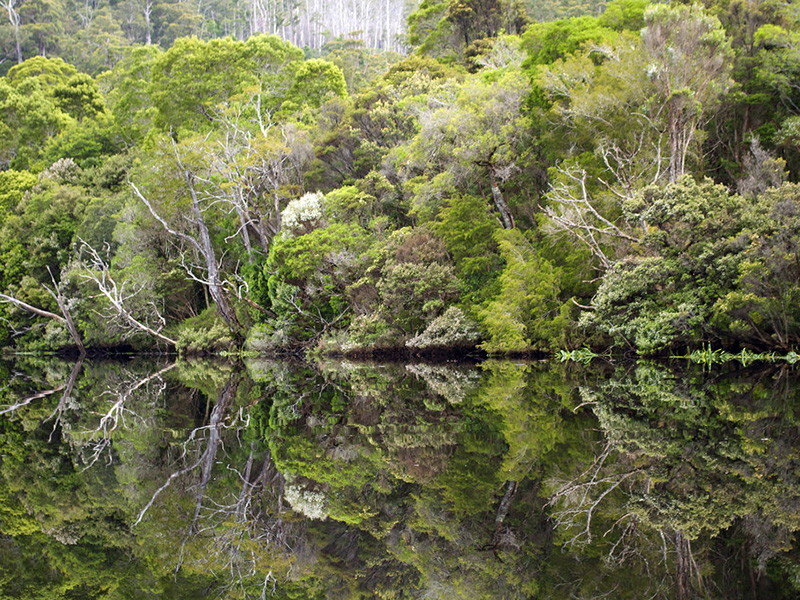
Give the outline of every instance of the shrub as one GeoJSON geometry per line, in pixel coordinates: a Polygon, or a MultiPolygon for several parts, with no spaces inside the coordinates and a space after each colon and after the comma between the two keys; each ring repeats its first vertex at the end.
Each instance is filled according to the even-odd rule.
{"type": "Polygon", "coordinates": [[[218,315],[215,307],[209,307],[199,315],[186,320],[180,326],[177,341],[177,348],[180,353],[204,353],[231,349],[234,345],[234,341],[228,328],[218,315]]]}
{"type": "Polygon", "coordinates": [[[407,347],[418,350],[440,348],[458,348],[473,347],[480,337],[476,324],[458,307],[451,306],[443,314],[432,321],[424,331],[406,342],[407,347]]]}

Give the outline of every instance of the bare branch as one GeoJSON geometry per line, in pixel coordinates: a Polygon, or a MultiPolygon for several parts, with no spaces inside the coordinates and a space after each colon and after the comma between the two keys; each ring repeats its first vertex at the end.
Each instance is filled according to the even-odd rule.
{"type": "MultiPolygon", "coordinates": [[[[94,248],[81,238],[81,251],[88,253],[90,260],[89,267],[82,276],[93,281],[102,295],[107,299],[115,311],[127,324],[136,329],[151,335],[173,347],[177,345],[176,341],[162,334],[160,330],[156,330],[134,317],[125,305],[126,301],[138,294],[141,288],[126,295],[124,289],[127,281],[123,281],[120,286],[111,275],[109,267],[94,248]]],[[[162,327],[165,323],[164,319],[156,309],[155,305],[150,303],[162,327]]]]}
{"type": "Polygon", "coordinates": [[[56,320],[63,323],[66,323],[66,319],[61,316],[42,309],[37,308],[18,299],[6,294],[0,294],[0,303],[11,303],[26,311],[36,315],[56,320]]]}
{"type": "Polygon", "coordinates": [[[179,238],[189,243],[201,252],[203,251],[196,239],[182,232],[173,229],[166,221],[166,220],[157,213],[148,199],[144,196],[133,182],[127,181],[135,193],[146,206],[151,214],[164,228],[169,234],[179,238]]]}

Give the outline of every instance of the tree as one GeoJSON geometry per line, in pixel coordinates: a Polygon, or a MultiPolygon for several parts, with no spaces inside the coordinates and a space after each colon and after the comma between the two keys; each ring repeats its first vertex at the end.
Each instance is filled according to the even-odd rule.
{"type": "Polygon", "coordinates": [[[505,229],[514,228],[514,217],[503,189],[504,185],[521,171],[526,157],[527,129],[522,122],[521,107],[529,89],[527,81],[519,71],[509,68],[484,79],[474,77],[460,87],[445,86],[440,92],[442,99],[430,102],[420,115],[420,132],[408,145],[406,168],[411,171],[405,176],[426,175],[416,194],[415,210],[425,220],[433,219],[443,196],[452,194],[454,190],[461,192],[473,192],[487,185],[500,222],[505,229]]]}
{"type": "Polygon", "coordinates": [[[61,290],[61,286],[53,280],[53,287],[43,286],[56,302],[62,314],[61,316],[46,310],[38,308],[7,294],[0,294],[0,303],[10,303],[19,308],[34,315],[54,320],[64,325],[67,329],[74,342],[77,349],[82,356],[85,354],[85,349],[80,335],[74,323],[73,319],[61,290]]]}
{"type": "Polygon", "coordinates": [[[152,298],[152,291],[148,289],[148,280],[140,277],[139,282],[130,276],[118,283],[116,276],[98,251],[82,239],[81,246],[77,251],[79,264],[74,267],[78,276],[94,283],[100,294],[110,306],[110,312],[102,315],[103,319],[107,324],[104,334],[108,335],[113,329],[112,323],[119,320],[122,331],[121,339],[126,340],[135,332],[143,332],[174,348],[178,343],[161,332],[166,324],[165,320],[156,304],[156,299],[152,298]]]}
{"type": "Polygon", "coordinates": [[[303,57],[300,50],[274,37],[260,36],[244,42],[227,39],[218,39],[204,42],[196,38],[182,38],[153,62],[150,94],[157,111],[156,124],[164,130],[171,130],[176,134],[181,130],[208,130],[215,117],[215,111],[232,97],[254,86],[264,93],[264,109],[277,110],[291,87],[295,94],[304,94],[303,82],[307,85],[322,85],[320,89],[312,93],[319,100],[329,89],[325,78],[317,82],[314,72],[319,71],[318,75],[331,74],[332,70],[314,62],[305,67],[298,61],[303,57]],[[294,73],[303,75],[302,81],[292,88],[294,73]]]}
{"type": "Polygon", "coordinates": [[[63,111],[80,122],[84,119],[94,117],[105,112],[105,104],[94,80],[86,74],[76,74],[64,83],[53,88],[52,92],[56,105],[63,111]]]}
{"type": "Polygon", "coordinates": [[[286,99],[300,106],[305,105],[314,108],[319,108],[325,100],[335,96],[343,97],[347,95],[345,80],[341,69],[332,63],[321,59],[312,59],[301,62],[294,73],[292,85],[287,94],[286,99]]]}
{"type": "Polygon", "coordinates": [[[645,67],[655,84],[661,101],[665,107],[670,150],[669,181],[674,182],[685,173],[687,155],[698,133],[708,118],[708,112],[721,95],[728,89],[732,55],[731,45],[718,19],[708,14],[699,4],[670,6],[659,4],[648,7],[645,13],[646,28],[641,31],[644,47],[652,62],[645,67]]]}
{"type": "Polygon", "coordinates": [[[293,125],[274,122],[272,111],[264,105],[268,93],[255,89],[245,96],[246,100],[232,102],[214,111],[213,122],[219,132],[209,136],[211,143],[207,144],[205,160],[209,171],[216,176],[207,179],[205,193],[230,206],[239,219],[238,235],[242,240],[248,261],[253,264],[256,258],[250,236],[255,237],[263,259],[267,256],[272,239],[280,232],[280,213],[287,198],[294,193],[294,188],[300,184],[302,171],[310,159],[310,146],[304,132],[293,125]]]}
{"type": "Polygon", "coordinates": [[[203,186],[204,176],[204,145],[202,140],[189,140],[180,146],[172,140],[172,174],[183,190],[181,200],[186,203],[186,214],[180,214],[174,205],[170,206],[161,198],[161,206],[157,205],[131,181],[130,185],[135,194],[145,205],[152,216],[161,224],[165,231],[187,245],[199,257],[200,265],[196,265],[206,273],[203,277],[195,273],[193,264],[187,265],[187,274],[207,287],[219,313],[237,342],[241,342],[243,338],[243,329],[230,300],[224,276],[221,270],[221,261],[214,246],[206,214],[209,208],[213,207],[213,197],[206,193],[203,186]],[[163,215],[168,214],[172,224],[163,215]]]}
{"type": "Polygon", "coordinates": [[[495,236],[505,265],[498,279],[499,293],[486,304],[479,314],[486,336],[486,341],[480,346],[490,353],[505,353],[524,352],[531,349],[544,350],[564,346],[564,338],[568,321],[560,299],[559,270],[539,255],[531,243],[517,230],[498,232],[495,236]]]}
{"type": "Polygon", "coordinates": [[[0,128],[3,132],[3,140],[0,144],[0,161],[8,166],[12,164],[18,168],[28,168],[39,161],[42,151],[50,138],[54,137],[72,122],[72,118],[59,108],[53,94],[55,89],[77,73],[75,69],[60,59],[49,59],[42,57],[35,57],[13,67],[9,71],[8,78],[0,79],[0,128]]]}
{"type": "Polygon", "coordinates": [[[156,110],[151,92],[151,84],[152,70],[161,52],[156,46],[146,46],[127,49],[122,59],[110,70],[100,75],[97,80],[98,86],[113,117],[116,132],[122,139],[124,144],[130,147],[141,141],[154,122],[156,110]]]}
{"type": "Polygon", "coordinates": [[[711,326],[712,305],[733,288],[743,238],[740,234],[753,217],[752,208],[741,197],[730,194],[727,189],[708,180],[701,182],[686,177],[665,187],[650,186],[625,204],[627,220],[643,224],[641,236],[603,277],[592,303],[593,310],[583,315],[584,323],[594,325],[612,337],[616,343],[630,346],[642,353],[652,353],[718,339],[724,333],[711,326]]]}
{"type": "Polygon", "coordinates": [[[715,302],[712,308],[714,326],[720,330],[720,334],[733,339],[738,344],[758,347],[775,348],[787,352],[800,345],[800,313],[797,308],[800,297],[800,287],[797,283],[800,276],[800,217],[798,210],[800,190],[796,184],[785,184],[780,187],[769,189],[761,193],[750,208],[753,220],[743,230],[742,237],[749,236],[750,242],[740,255],[736,256],[737,268],[735,285],[715,302]]]}

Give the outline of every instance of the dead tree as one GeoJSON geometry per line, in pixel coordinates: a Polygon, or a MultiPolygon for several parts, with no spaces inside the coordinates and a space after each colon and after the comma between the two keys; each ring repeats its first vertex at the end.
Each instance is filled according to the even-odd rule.
{"type": "Polygon", "coordinates": [[[108,302],[112,310],[110,315],[102,315],[111,320],[120,320],[123,328],[131,332],[140,331],[152,336],[172,347],[177,345],[177,341],[168,337],[161,332],[166,323],[154,302],[148,302],[149,314],[137,319],[129,306],[130,301],[142,292],[145,286],[125,279],[120,283],[112,276],[109,265],[104,261],[96,250],[85,241],[81,239],[81,256],[87,269],[81,271],[81,276],[85,279],[93,281],[100,293],[108,302]],[[147,323],[148,319],[156,320],[158,324],[155,328],[147,323]]]}
{"type": "Polygon", "coordinates": [[[85,355],[85,349],[80,335],[75,325],[62,292],[60,282],[57,283],[49,267],[47,269],[53,283],[53,287],[51,288],[43,284],[44,289],[52,296],[62,313],[62,316],[31,305],[8,294],[0,294],[0,303],[10,303],[25,311],[35,315],[51,319],[63,324],[67,329],[81,355],[85,355]]]}
{"type": "Polygon", "coordinates": [[[204,215],[205,207],[198,185],[198,179],[194,171],[183,163],[176,144],[173,140],[174,155],[181,175],[191,199],[191,214],[189,218],[194,230],[191,234],[172,226],[156,209],[153,204],[139,189],[134,183],[129,182],[134,192],[145,205],[150,213],[169,234],[189,244],[199,255],[203,262],[202,267],[205,271],[205,277],[201,278],[194,274],[190,268],[187,272],[190,277],[204,284],[216,305],[219,314],[238,343],[243,342],[243,328],[230,301],[221,273],[220,262],[212,242],[210,232],[204,215]]]}
{"type": "Polygon", "coordinates": [[[125,425],[126,417],[135,416],[127,405],[130,398],[136,391],[155,381],[160,385],[156,395],[162,395],[166,385],[162,378],[164,374],[174,368],[177,363],[171,363],[158,371],[146,377],[138,379],[127,385],[123,386],[119,392],[106,392],[113,397],[113,401],[106,411],[101,414],[96,428],[86,433],[88,439],[83,448],[91,449],[85,460],[86,468],[92,466],[112,443],[112,433],[125,425]]]}

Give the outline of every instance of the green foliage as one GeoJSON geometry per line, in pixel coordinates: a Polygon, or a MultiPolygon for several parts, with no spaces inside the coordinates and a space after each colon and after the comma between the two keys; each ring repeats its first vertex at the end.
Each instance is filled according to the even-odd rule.
{"type": "Polygon", "coordinates": [[[339,38],[326,43],[322,49],[323,57],[340,68],[345,79],[348,93],[352,94],[362,90],[372,84],[385,73],[388,68],[403,59],[402,55],[392,52],[376,52],[365,47],[362,40],[344,39],[339,38]]]}
{"type": "Polygon", "coordinates": [[[292,86],[286,96],[286,101],[296,103],[301,106],[306,105],[312,108],[318,108],[328,99],[336,96],[343,97],[347,95],[345,80],[341,69],[331,62],[319,59],[312,59],[301,62],[295,71],[292,86]]]}
{"type": "Polygon", "coordinates": [[[79,122],[73,122],[58,135],[49,141],[44,151],[44,159],[51,164],[64,157],[68,157],[76,161],[83,168],[101,167],[106,159],[116,155],[120,150],[119,139],[110,115],[104,113],[94,118],[86,118],[79,122]]]}
{"type": "Polygon", "coordinates": [[[85,118],[97,116],[105,111],[105,104],[94,80],[86,74],[76,74],[63,83],[55,86],[51,92],[58,108],[80,122],[85,118]]]}
{"type": "Polygon", "coordinates": [[[402,337],[394,330],[383,316],[374,313],[365,315],[359,315],[353,318],[347,332],[347,339],[341,349],[347,353],[367,353],[387,349],[397,348],[402,342],[402,337]]]}
{"type": "Polygon", "coordinates": [[[457,272],[466,289],[465,299],[471,303],[478,304],[484,299],[492,295],[495,290],[494,282],[500,270],[501,262],[494,236],[500,226],[490,217],[488,203],[476,196],[466,195],[451,198],[448,206],[441,210],[436,221],[431,224],[431,229],[442,238],[456,266],[457,272]]]}
{"type": "Polygon", "coordinates": [[[0,136],[0,164],[20,170],[40,166],[39,161],[42,152],[48,140],[67,128],[73,120],[58,108],[50,94],[34,76],[21,81],[20,85],[14,87],[4,78],[0,80],[0,136]]]}
{"type": "Polygon", "coordinates": [[[32,173],[25,171],[5,170],[0,173],[0,210],[2,210],[3,219],[0,219],[0,225],[6,214],[16,209],[22,199],[25,192],[33,188],[37,181],[37,177],[32,173]]]}
{"type": "Polygon", "coordinates": [[[229,329],[221,319],[214,307],[210,307],[196,317],[189,318],[183,321],[178,329],[177,346],[178,351],[184,354],[190,354],[216,352],[233,347],[233,340],[229,329]]]}
{"type": "Polygon", "coordinates": [[[9,82],[15,87],[25,88],[32,81],[36,81],[46,88],[54,88],[65,85],[71,78],[78,77],[78,73],[73,65],[66,63],[62,58],[48,58],[42,55],[30,58],[10,68],[7,74],[9,82]]]}
{"type": "Polygon", "coordinates": [[[443,312],[449,302],[455,299],[460,291],[452,267],[436,262],[425,265],[414,262],[401,262],[387,267],[377,285],[382,304],[392,316],[392,320],[402,331],[409,333],[419,330],[424,324],[443,312]]]}
{"type": "MultiPolygon", "coordinates": [[[[325,342],[330,350],[402,347],[414,337],[424,345],[441,347],[442,339],[475,341],[458,314],[478,321],[490,352],[544,351],[609,340],[650,354],[710,342],[727,350],[792,350],[799,339],[794,190],[769,191],[800,172],[796,109],[800,105],[797,18],[779,2],[648,6],[643,0],[573,1],[557,7],[547,0],[424,0],[408,18],[412,56],[372,53],[362,42],[339,37],[305,52],[274,35],[243,36],[240,9],[216,0],[201,8],[172,0],[75,8],[58,1],[19,1],[20,29],[15,31],[12,6],[4,29],[7,77],[0,79],[0,289],[52,311],[57,308],[43,287],[65,272],[63,292],[90,344],[121,343],[123,335],[71,263],[79,236],[105,252],[112,274],[144,287],[127,300],[137,315],[157,305],[171,328],[210,304],[198,270],[190,283],[181,266],[196,262],[198,213],[204,221],[224,287],[251,302],[253,316],[239,309],[244,330],[253,319],[264,321],[248,342],[253,350],[325,342]],[[744,199],[680,179],[690,173],[739,190],[744,199]],[[129,176],[167,225],[166,230],[126,185],[129,176]],[[570,326],[579,305],[593,305],[580,333],[570,326]]],[[[64,329],[55,322],[17,337],[22,344],[63,343],[64,329]]],[[[3,339],[27,326],[22,311],[3,304],[3,339]]],[[[185,348],[208,348],[219,333],[187,328],[185,348]]]]}
{"type": "Polygon", "coordinates": [[[563,59],[591,43],[599,44],[616,37],[614,31],[602,23],[599,17],[585,16],[544,23],[537,23],[528,28],[523,37],[523,48],[528,51],[529,58],[527,64],[531,66],[552,64],[559,59],[563,59]]]}
{"type": "Polygon", "coordinates": [[[800,324],[800,314],[796,309],[800,298],[798,252],[800,241],[800,220],[797,206],[800,190],[797,185],[784,184],[784,186],[764,191],[752,208],[756,223],[740,235],[750,237],[748,245],[739,257],[736,287],[718,299],[713,308],[713,323],[734,339],[758,346],[777,347],[785,352],[800,345],[800,337],[796,333],[800,324]]]}
{"type": "Polygon", "coordinates": [[[501,291],[478,313],[486,336],[486,341],[480,346],[490,353],[496,354],[553,349],[564,345],[568,320],[566,308],[559,299],[559,271],[541,256],[526,238],[516,230],[496,232],[495,238],[506,265],[497,280],[501,291]]]}
{"type": "Polygon", "coordinates": [[[370,258],[363,253],[370,246],[367,232],[356,224],[333,223],[327,227],[312,230],[307,234],[294,237],[283,237],[273,242],[265,269],[271,273],[268,284],[271,307],[282,321],[293,324],[291,335],[305,341],[336,323],[346,326],[348,309],[347,287],[357,280],[364,265],[370,258]]]}
{"type": "Polygon", "coordinates": [[[204,42],[196,38],[181,38],[170,49],[155,59],[152,68],[152,102],[157,111],[156,124],[165,130],[185,128],[190,129],[206,128],[211,115],[208,113],[237,92],[242,82],[245,58],[243,50],[244,43],[227,39],[204,42]]]}
{"type": "Polygon", "coordinates": [[[799,341],[793,333],[798,318],[794,310],[797,292],[794,254],[797,232],[794,197],[798,191],[790,185],[767,191],[753,201],[731,194],[724,188],[708,181],[699,183],[687,178],[664,189],[647,188],[640,197],[626,204],[626,209],[649,226],[637,254],[619,263],[605,276],[593,302],[596,309],[586,320],[613,336],[620,343],[628,343],[642,352],[652,352],[715,340],[761,348],[789,350],[799,341]]]}
{"type": "Polygon", "coordinates": [[[256,36],[244,43],[229,38],[204,42],[196,38],[181,38],[166,52],[156,57],[152,65],[150,96],[157,112],[155,124],[165,130],[207,129],[216,111],[233,97],[250,87],[265,91],[279,89],[292,80],[289,96],[270,94],[268,108],[277,109],[285,97],[297,99],[308,92],[311,104],[317,107],[328,92],[345,93],[344,79],[336,67],[323,61],[297,63],[303,54],[296,48],[274,36],[256,36]]]}
{"type": "Polygon", "coordinates": [[[151,75],[153,66],[162,52],[157,46],[134,47],[127,51],[114,68],[98,77],[98,83],[106,98],[107,105],[113,116],[116,132],[128,146],[142,140],[152,124],[156,111],[151,94],[151,75]]]}
{"type": "Polygon", "coordinates": [[[442,241],[423,228],[397,230],[388,240],[388,250],[391,254],[383,267],[381,276],[376,285],[382,307],[395,327],[405,334],[418,333],[433,319],[442,313],[458,296],[461,290],[453,268],[447,259],[442,241]]]}

